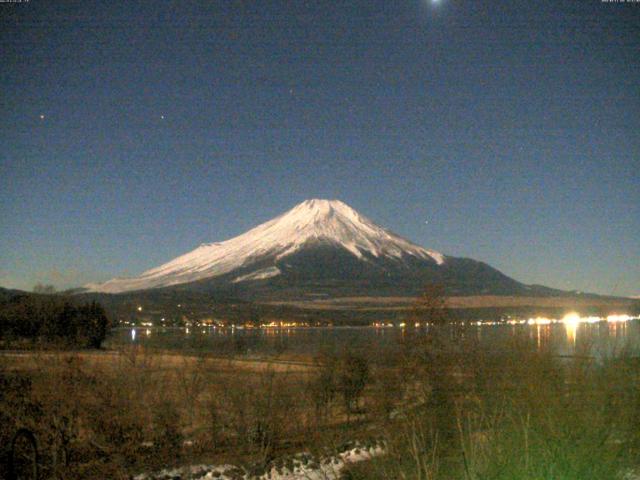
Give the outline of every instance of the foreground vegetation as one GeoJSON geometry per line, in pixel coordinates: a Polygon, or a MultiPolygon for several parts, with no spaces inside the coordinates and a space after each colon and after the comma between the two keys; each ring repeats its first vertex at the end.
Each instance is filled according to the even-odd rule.
{"type": "MultiPolygon", "coordinates": [[[[100,346],[110,326],[104,311],[98,304],[76,305],[53,295],[15,297],[0,309],[0,338],[5,346],[27,340],[30,351],[0,353],[0,476],[9,477],[8,462],[12,441],[17,431],[30,432],[38,439],[40,478],[124,478],[169,467],[205,463],[244,465],[237,478],[263,474],[295,452],[308,452],[324,459],[356,442],[383,447],[384,454],[344,468],[341,475],[353,479],[579,480],[620,478],[640,467],[640,358],[629,350],[606,356],[588,347],[570,358],[557,356],[525,335],[498,350],[485,347],[463,327],[445,328],[450,320],[441,290],[427,289],[409,314],[434,325],[429,330],[405,329],[399,341],[372,348],[327,344],[310,361],[292,361],[283,350],[259,361],[244,356],[239,348],[222,348],[193,355],[173,355],[132,345],[109,351],[83,349],[100,346]]],[[[29,468],[27,458],[15,468],[29,468]]]]}
{"type": "Polygon", "coordinates": [[[640,463],[640,358],[621,352],[613,357],[597,359],[586,354],[560,359],[547,352],[536,351],[524,345],[515,345],[509,352],[460,351],[459,355],[438,355],[438,348],[424,350],[426,357],[412,368],[409,376],[416,385],[414,405],[406,404],[396,417],[376,425],[386,442],[387,454],[368,463],[352,467],[351,478],[373,479],[394,478],[429,479],[548,479],[561,480],[616,479],[637,469],[640,463]]]}
{"type": "Polygon", "coordinates": [[[517,340],[508,351],[484,352],[472,341],[438,335],[412,335],[409,330],[403,341],[383,352],[326,350],[308,365],[279,362],[253,362],[197,356],[162,355],[133,346],[118,352],[33,353],[1,357],[0,443],[7,446],[16,430],[23,426],[36,433],[41,445],[43,478],[55,474],[60,478],[127,478],[132,474],[185,464],[208,463],[239,463],[257,475],[293,452],[306,451],[319,453],[337,451],[350,439],[384,443],[386,454],[350,467],[342,474],[354,479],[614,479],[640,464],[640,361],[624,351],[609,358],[594,358],[586,354],[561,359],[517,340]]]}

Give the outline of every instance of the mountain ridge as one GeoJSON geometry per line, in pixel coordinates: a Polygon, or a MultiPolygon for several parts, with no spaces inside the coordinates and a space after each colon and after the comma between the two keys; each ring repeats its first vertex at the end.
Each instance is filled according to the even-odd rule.
{"type": "MultiPolygon", "coordinates": [[[[327,244],[346,250],[358,259],[367,261],[373,258],[383,258],[394,259],[400,262],[407,256],[434,262],[439,265],[445,263],[445,256],[438,252],[421,247],[376,224],[339,200],[312,199],[304,201],[283,214],[238,236],[222,242],[203,243],[195,249],[164,264],[146,271],[137,277],[127,279],[117,278],[98,284],[91,284],[84,286],[90,291],[108,293],[120,293],[128,291],[167,287],[216,277],[260,263],[265,259],[269,259],[274,263],[315,244],[327,244]]],[[[276,265],[269,265],[271,276],[280,275],[280,270],[276,265]]],[[[249,273],[235,278],[236,282],[250,280],[249,273]]]]}
{"type": "Polygon", "coordinates": [[[448,256],[418,245],[382,227],[339,200],[310,199],[298,204],[288,211],[237,236],[221,242],[204,243],[187,253],[132,278],[116,278],[103,283],[85,285],[85,292],[116,294],[159,289],[192,290],[221,293],[230,296],[249,299],[278,297],[289,298],[318,294],[334,296],[418,294],[425,284],[436,283],[443,285],[449,295],[554,295],[561,291],[540,286],[529,286],[516,281],[486,263],[471,259],[448,256]]]}

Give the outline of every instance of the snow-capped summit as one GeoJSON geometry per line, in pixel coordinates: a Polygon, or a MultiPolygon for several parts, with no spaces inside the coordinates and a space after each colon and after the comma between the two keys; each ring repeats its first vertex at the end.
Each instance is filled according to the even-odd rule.
{"type": "Polygon", "coordinates": [[[281,275],[283,269],[292,268],[290,260],[301,254],[321,249],[327,260],[319,266],[330,272],[332,268],[356,261],[374,265],[377,271],[385,270],[385,265],[427,263],[434,267],[442,266],[446,261],[446,257],[439,253],[416,245],[379,226],[339,200],[312,199],[304,201],[285,213],[234,238],[222,242],[204,243],[194,250],[165,264],[147,271],[134,278],[116,278],[101,284],[90,284],[85,288],[97,292],[115,293],[171,286],[229,275],[229,282],[236,283],[267,279],[281,275]],[[327,251],[333,252],[326,258],[327,251]],[[344,257],[345,252],[352,258],[344,257]]]}
{"type": "Polygon", "coordinates": [[[432,257],[438,264],[443,263],[444,258],[440,253],[424,249],[380,227],[341,201],[335,200],[312,199],[303,202],[279,217],[256,228],[237,238],[238,239],[248,236],[256,237],[272,245],[276,244],[286,248],[277,254],[281,258],[299,249],[310,240],[329,242],[344,248],[360,259],[367,253],[376,257],[382,256],[398,258],[408,254],[423,258],[432,257]]]}

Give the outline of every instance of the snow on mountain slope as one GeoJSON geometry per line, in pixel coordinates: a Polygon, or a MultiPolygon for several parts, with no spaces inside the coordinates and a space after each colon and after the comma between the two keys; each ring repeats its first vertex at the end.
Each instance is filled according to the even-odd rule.
{"type": "MultiPolygon", "coordinates": [[[[392,258],[401,260],[408,255],[442,264],[446,261],[442,254],[418,246],[377,225],[341,201],[312,199],[303,202],[289,211],[232,239],[218,243],[203,244],[194,250],[165,264],[147,271],[134,278],[116,278],[101,284],[90,284],[85,287],[91,291],[113,293],[170,286],[215,277],[268,260],[275,262],[301,249],[310,242],[333,245],[344,248],[363,261],[367,261],[370,256],[392,258]]],[[[263,264],[258,271],[236,277],[235,282],[247,281],[276,276],[281,273],[275,265],[265,268],[263,264]]]]}
{"type": "Polygon", "coordinates": [[[237,283],[245,281],[265,279],[273,277],[279,275],[281,272],[278,267],[272,266],[264,269],[258,270],[249,274],[240,276],[234,279],[232,283],[237,283]]]}

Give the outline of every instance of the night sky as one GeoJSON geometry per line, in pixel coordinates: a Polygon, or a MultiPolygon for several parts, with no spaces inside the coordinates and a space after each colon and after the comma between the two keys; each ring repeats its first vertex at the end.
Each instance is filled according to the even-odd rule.
{"type": "Polygon", "coordinates": [[[144,271],[207,242],[228,239],[310,198],[340,199],[376,222],[419,244],[449,254],[482,260],[523,282],[608,294],[640,296],[640,3],[612,3],[599,0],[455,0],[179,1],[31,0],[25,3],[1,3],[0,246],[0,286],[29,289],[38,281],[63,288],[144,271]]]}

